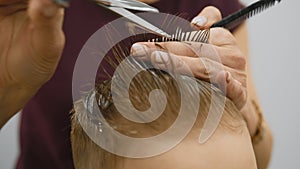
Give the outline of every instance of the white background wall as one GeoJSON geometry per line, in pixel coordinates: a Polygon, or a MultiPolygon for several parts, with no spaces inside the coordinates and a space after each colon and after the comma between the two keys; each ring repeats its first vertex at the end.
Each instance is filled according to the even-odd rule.
{"type": "MultiPolygon", "coordinates": [[[[300,102],[300,66],[299,44],[300,38],[300,25],[299,21],[300,13],[300,1],[296,0],[283,0],[280,4],[248,20],[250,43],[251,65],[260,100],[265,116],[273,131],[275,140],[274,151],[270,169],[297,169],[300,165],[300,112],[299,108],[300,102]]],[[[14,165],[18,152],[18,128],[19,116],[15,116],[0,132],[0,169],[12,169],[14,165]]],[[[246,4],[253,2],[253,0],[241,0],[246,4]]]]}
{"type": "Polygon", "coordinates": [[[21,115],[17,114],[1,129],[0,134],[0,169],[14,169],[15,163],[15,161],[18,155],[19,151],[19,143],[18,145],[19,137],[19,122],[20,116],[21,115]]]}
{"type": "MultiPolygon", "coordinates": [[[[250,42],[251,60],[251,65],[260,100],[265,116],[273,131],[275,141],[273,157],[270,169],[298,169],[300,165],[300,109],[299,110],[300,102],[300,57],[299,53],[300,45],[300,25],[299,21],[300,13],[300,0],[283,0],[280,4],[264,12],[248,21],[250,42]]],[[[243,0],[247,4],[253,1],[247,0],[243,0]]]]}

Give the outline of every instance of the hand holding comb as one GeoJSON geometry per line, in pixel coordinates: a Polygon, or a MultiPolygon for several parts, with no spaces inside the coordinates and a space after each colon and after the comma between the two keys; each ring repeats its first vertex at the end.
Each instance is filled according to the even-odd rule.
{"type": "Polygon", "coordinates": [[[220,21],[212,25],[211,28],[216,27],[223,27],[229,29],[230,29],[236,26],[241,23],[241,22],[270,7],[276,4],[276,1],[278,3],[282,0],[260,0],[252,4],[247,7],[240,10],[224,18],[220,21]]]}

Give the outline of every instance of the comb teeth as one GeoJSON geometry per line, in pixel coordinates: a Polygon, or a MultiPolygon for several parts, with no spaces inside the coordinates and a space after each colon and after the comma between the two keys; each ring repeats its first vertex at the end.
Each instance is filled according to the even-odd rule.
{"type": "Polygon", "coordinates": [[[259,13],[272,6],[276,4],[276,2],[278,3],[282,0],[261,0],[252,4],[247,7],[236,12],[226,17],[220,21],[212,25],[211,27],[223,27],[229,29],[230,29],[236,26],[242,22],[243,21],[253,16],[258,13],[259,13]]]}
{"type": "Polygon", "coordinates": [[[164,37],[160,37],[149,40],[148,42],[172,42],[176,41],[178,42],[185,41],[189,41],[198,42],[207,43],[209,38],[210,31],[208,30],[203,30],[188,32],[183,32],[181,28],[178,27],[175,32],[175,33],[171,35],[171,38],[164,37]]]}

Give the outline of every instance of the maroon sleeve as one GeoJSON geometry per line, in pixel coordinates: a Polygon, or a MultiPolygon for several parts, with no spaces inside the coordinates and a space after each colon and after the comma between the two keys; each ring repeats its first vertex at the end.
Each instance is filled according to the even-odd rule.
{"type": "Polygon", "coordinates": [[[223,17],[225,17],[234,12],[244,7],[244,5],[238,0],[225,0],[227,1],[221,0],[214,0],[213,2],[212,0],[212,5],[215,6],[220,9],[221,12],[223,17]]]}
{"type": "MultiPolygon", "coordinates": [[[[24,108],[22,113],[20,135],[21,146],[19,158],[16,167],[18,169],[74,169],[73,165],[70,138],[70,116],[69,111],[71,110],[73,102],[72,97],[72,79],[74,66],[78,55],[83,45],[90,36],[103,25],[117,18],[117,15],[103,9],[85,0],[72,0],[72,4],[66,11],[64,26],[64,30],[67,39],[65,48],[60,62],[56,71],[51,80],[44,85],[40,89],[24,108]]],[[[209,5],[215,6],[221,10],[223,17],[243,7],[241,3],[237,0],[161,0],[154,4],[162,12],[180,15],[190,20],[200,12],[205,7],[209,5]]]]}

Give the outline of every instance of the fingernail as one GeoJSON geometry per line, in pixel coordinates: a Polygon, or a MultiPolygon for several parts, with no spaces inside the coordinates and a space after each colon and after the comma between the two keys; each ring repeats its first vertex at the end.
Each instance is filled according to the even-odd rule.
{"type": "Polygon", "coordinates": [[[152,56],[153,54],[154,58],[155,62],[160,64],[165,63],[167,63],[169,60],[169,54],[165,52],[159,51],[155,51],[156,52],[153,52],[152,56]]]}
{"type": "Polygon", "coordinates": [[[193,19],[191,22],[191,23],[196,25],[199,26],[204,26],[207,22],[207,18],[204,16],[197,16],[194,18],[193,19]]]}
{"type": "Polygon", "coordinates": [[[52,0],[54,3],[62,7],[66,7],[64,8],[69,7],[70,3],[70,0],[52,0]]]}
{"type": "Polygon", "coordinates": [[[228,84],[231,80],[232,78],[232,76],[230,72],[226,72],[226,81],[228,84]]]}
{"type": "Polygon", "coordinates": [[[132,45],[131,50],[131,54],[134,56],[143,56],[147,55],[148,48],[144,45],[137,43],[136,43],[132,45]]]}

